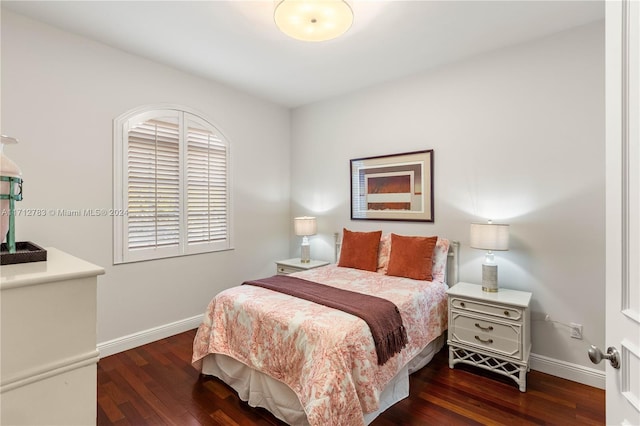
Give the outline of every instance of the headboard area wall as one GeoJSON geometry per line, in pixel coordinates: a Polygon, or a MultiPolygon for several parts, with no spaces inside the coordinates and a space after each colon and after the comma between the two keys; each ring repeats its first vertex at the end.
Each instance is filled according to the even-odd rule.
{"type": "Polygon", "coordinates": [[[459,282],[459,255],[460,241],[450,241],[448,255],[447,267],[445,280],[448,286],[451,287],[459,282]]]}

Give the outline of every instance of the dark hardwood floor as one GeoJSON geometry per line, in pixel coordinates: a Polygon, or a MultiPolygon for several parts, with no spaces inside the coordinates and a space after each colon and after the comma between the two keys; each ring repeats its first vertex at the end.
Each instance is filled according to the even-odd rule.
{"type": "MultiPolygon", "coordinates": [[[[447,352],[444,348],[428,366],[410,377],[410,397],[400,402],[386,411],[371,424],[377,426],[400,425],[600,425],[605,423],[605,391],[534,371],[528,373],[527,393],[520,393],[514,381],[476,368],[458,365],[452,370],[448,368],[447,352]]],[[[215,378],[202,377],[191,367],[192,343],[195,334],[194,330],[102,359],[98,362],[98,425],[284,425],[265,410],[252,408],[238,399],[234,391],[215,378]]]]}

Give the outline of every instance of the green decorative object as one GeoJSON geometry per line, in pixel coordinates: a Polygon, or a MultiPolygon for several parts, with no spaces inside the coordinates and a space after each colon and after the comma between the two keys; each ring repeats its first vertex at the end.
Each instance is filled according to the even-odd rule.
{"type": "MultiPolygon", "coordinates": [[[[9,194],[0,194],[0,200],[9,200],[8,223],[8,230],[6,234],[6,240],[9,253],[16,253],[15,234],[15,201],[22,201],[22,180],[21,178],[5,176],[0,176],[0,182],[9,182],[9,194]],[[15,187],[19,188],[19,193],[14,193],[15,187]]],[[[2,215],[6,214],[3,210],[2,215]]]]}
{"type": "Polygon", "coordinates": [[[3,243],[6,237],[7,247],[9,253],[16,253],[15,230],[15,201],[22,201],[22,185],[21,170],[15,163],[4,154],[4,144],[17,144],[17,139],[3,135],[2,134],[0,146],[0,234],[3,243]]]}

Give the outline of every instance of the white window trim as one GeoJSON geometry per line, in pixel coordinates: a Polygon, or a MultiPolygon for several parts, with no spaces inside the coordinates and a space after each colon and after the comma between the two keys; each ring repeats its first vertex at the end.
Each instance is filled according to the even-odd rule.
{"type": "Polygon", "coordinates": [[[113,244],[114,264],[118,264],[196,254],[210,252],[232,250],[234,238],[233,226],[232,167],[231,144],[223,131],[203,114],[193,109],[179,105],[171,104],[157,104],[138,107],[126,112],[114,119],[113,126],[113,153],[114,175],[113,204],[115,212],[122,212],[126,214],[113,214],[113,244]],[[159,248],[136,251],[127,249],[127,190],[128,184],[127,179],[128,123],[130,119],[142,114],[148,113],[150,118],[156,116],[163,110],[179,116],[179,123],[181,135],[180,151],[181,165],[180,194],[184,194],[187,177],[187,169],[184,165],[186,156],[186,143],[184,143],[184,113],[188,113],[214,128],[222,137],[226,143],[227,153],[226,161],[227,171],[227,239],[224,244],[207,242],[187,244],[186,220],[187,214],[187,204],[183,195],[180,201],[181,208],[180,227],[180,242],[178,247],[159,248]]]}

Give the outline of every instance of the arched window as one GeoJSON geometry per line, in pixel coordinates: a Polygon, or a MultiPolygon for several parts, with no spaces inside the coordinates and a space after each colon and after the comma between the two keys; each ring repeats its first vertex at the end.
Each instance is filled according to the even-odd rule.
{"type": "Polygon", "coordinates": [[[206,119],[198,114],[181,107],[143,107],[126,113],[114,120],[114,211],[121,214],[114,215],[114,264],[231,249],[230,146],[222,133],[206,119]]]}

